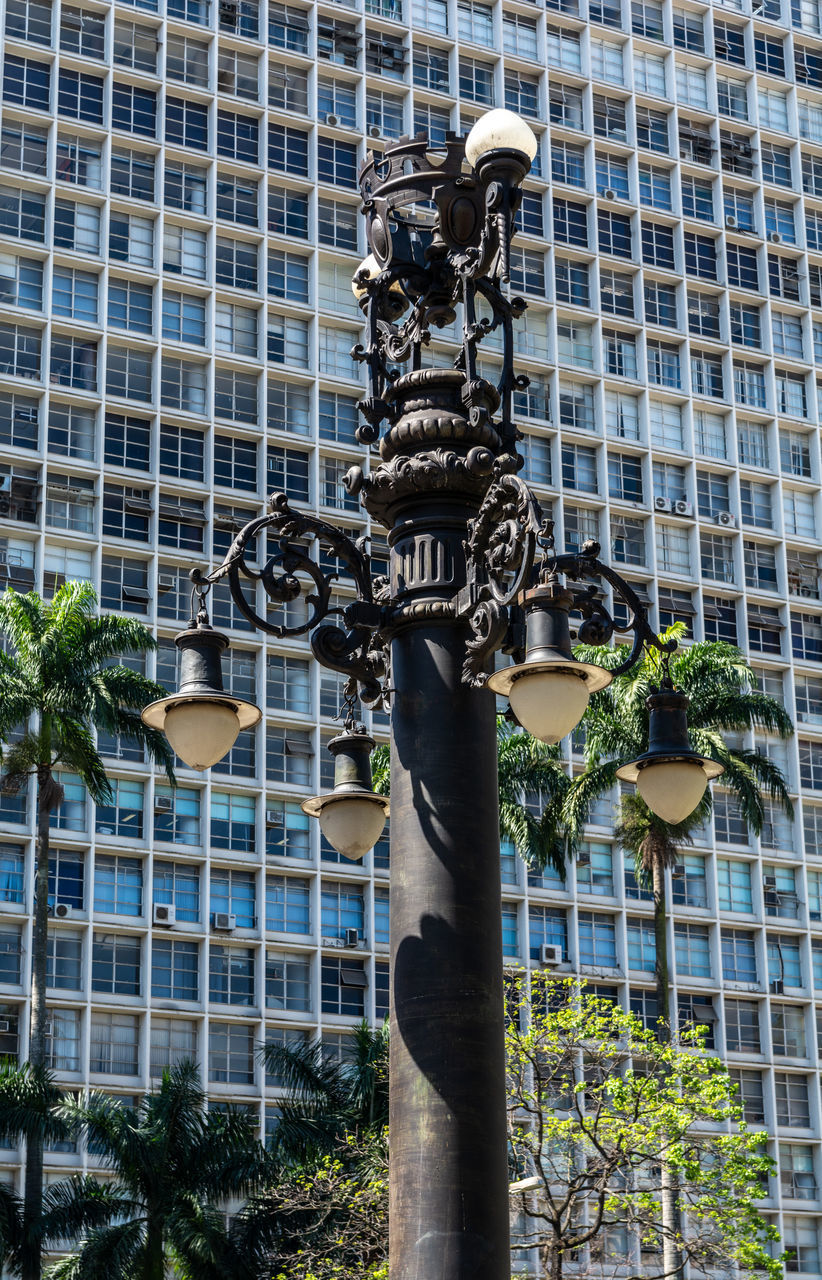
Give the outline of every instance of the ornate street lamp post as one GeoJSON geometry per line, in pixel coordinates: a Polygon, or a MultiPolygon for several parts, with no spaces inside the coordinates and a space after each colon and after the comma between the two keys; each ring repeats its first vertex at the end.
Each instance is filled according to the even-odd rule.
{"type": "MultiPolygon", "coordinates": [[[[167,728],[177,750],[199,768],[225,752],[254,709],[222,692],[218,657],[226,640],[209,627],[204,598],[211,584],[226,578],[236,605],[255,627],[280,637],[308,632],[319,662],[348,676],[347,699],[391,707],[391,1280],[510,1280],[495,691],[509,695],[513,714],[536,736],[555,742],[577,724],[591,694],[615,674],[574,660],[569,617],[579,615],[578,638],[606,643],[615,627],[595,588],[604,579],[631,610],[632,652],[620,670],[633,665],[645,644],[662,649],[633,590],[586,544],[577,555],[555,555],[550,524],[521,478],[512,395],[528,381],[514,374],[513,324],[526,305],[504,292],[516,214],[536,143],[528,125],[507,111],[493,111],[478,121],[465,141],[453,136],[433,155],[424,136],[401,140],[365,162],[360,179],[370,252],[353,283],[367,322],[367,344],[354,352],[369,372],[358,439],[380,449],[369,473],[353,467],[344,480],[372,518],[389,532],[390,577],[373,577],[364,546],[313,516],[292,509],[283,493],[271,496],[268,512],[241,530],[219,569],[192,575],[200,611],[177,640],[184,654],[181,690],[146,709],[147,723],[167,728]],[[462,314],[462,347],[452,367],[423,365],[431,328],[449,325],[462,314]],[[257,583],[269,601],[288,603],[308,580],[308,620],[302,625],[273,624],[256,610],[257,583]],[[313,543],[340,559],[358,595],[346,609],[329,604],[333,579],[311,555],[313,543]],[[493,330],[502,333],[502,374],[496,387],[477,372],[477,348],[493,330]],[[246,561],[246,548],[266,531],[269,555],[260,571],[246,561]],[[515,662],[489,678],[494,654],[502,648],[515,662]]],[[[368,755],[374,743],[349,714],[344,731],[329,746],[335,757],[335,790],[304,804],[339,851],[357,858],[378,839],[388,802],[372,792],[368,755]]],[[[670,814],[672,789],[684,782],[689,813],[719,766],[690,750],[683,698],[668,686],[654,697],[652,748],[635,766],[639,789],[652,804],[661,791],[670,814]],[[660,769],[668,771],[663,787],[651,783],[660,769]]]]}

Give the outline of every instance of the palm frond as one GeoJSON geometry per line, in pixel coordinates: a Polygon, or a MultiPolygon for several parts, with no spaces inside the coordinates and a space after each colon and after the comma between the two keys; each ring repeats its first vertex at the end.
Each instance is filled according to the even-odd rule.
{"type": "Polygon", "coordinates": [[[38,1236],[44,1244],[59,1246],[60,1241],[67,1238],[76,1238],[82,1233],[105,1226],[115,1218],[134,1218],[140,1215],[142,1206],[123,1193],[121,1188],[108,1182],[102,1183],[91,1176],[75,1176],[49,1185],[43,1190],[42,1211],[37,1227],[38,1236]]]}
{"type": "Polygon", "coordinates": [[[93,1231],[82,1241],[77,1251],[59,1261],[45,1273],[45,1280],[135,1280],[140,1274],[138,1264],[144,1236],[144,1222],[140,1217],[93,1231]]]}

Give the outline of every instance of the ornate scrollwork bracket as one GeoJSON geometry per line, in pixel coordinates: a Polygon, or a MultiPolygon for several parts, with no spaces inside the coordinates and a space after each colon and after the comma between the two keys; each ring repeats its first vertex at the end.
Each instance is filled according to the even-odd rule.
{"type": "Polygon", "coordinates": [[[653,631],[645,608],[631,585],[599,558],[600,546],[594,542],[585,542],[577,552],[556,555],[553,540],[553,522],[544,519],[537,500],[523,480],[511,475],[498,476],[470,528],[466,549],[468,584],[454,599],[455,612],[468,623],[471,634],[467,640],[463,679],[470,687],[481,688],[487,682],[489,658],[497,649],[504,648],[517,664],[525,660],[525,627],[520,600],[525,590],[565,579],[565,587],[571,598],[570,612],[582,617],[576,629],[578,642],[593,645],[607,645],[617,627],[600,594],[602,582],[609,584],[615,597],[627,606],[630,615],[625,630],[633,633],[631,648],[625,659],[612,670],[613,675],[623,674],[636,663],[644,647],[654,648],[666,658],[676,649],[676,641],[664,642],[653,631]]]}
{"type": "Polygon", "coordinates": [[[310,641],[315,658],[323,665],[356,681],[360,701],[375,708],[381,704],[387,688],[387,642],[380,633],[385,623],[384,608],[375,598],[370,562],[364,539],[356,540],[323,520],[292,508],[285,493],[275,493],[270,497],[266,514],[249,522],[236,536],[222,564],[206,575],[196,569],[191,576],[196,589],[200,592],[226,578],[234,604],[253,627],[278,638],[291,638],[311,632],[310,641]],[[342,564],[356,586],[357,598],[346,606],[331,604],[332,591],[340,570],[326,569],[310,553],[314,544],[342,564]],[[307,617],[298,623],[274,622],[256,610],[256,583],[260,583],[267,601],[274,606],[288,606],[301,597],[305,599],[307,617]],[[276,544],[259,571],[250,565],[246,555],[251,541],[264,530],[276,544]],[[323,620],[338,615],[341,624],[323,620]]]}

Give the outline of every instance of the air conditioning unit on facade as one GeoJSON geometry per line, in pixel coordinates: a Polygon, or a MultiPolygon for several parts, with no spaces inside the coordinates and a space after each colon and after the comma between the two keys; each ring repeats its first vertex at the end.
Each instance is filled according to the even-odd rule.
{"type": "Polygon", "coordinates": [[[769,242],[775,244],[779,245],[782,241],[782,237],[780,233],[773,230],[769,235],[769,242]]]}
{"type": "Polygon", "coordinates": [[[156,813],[172,812],[174,807],[174,800],[172,795],[156,795],[154,802],[154,809],[156,813]]]}
{"type": "Polygon", "coordinates": [[[678,515],[690,517],[694,516],[694,508],[692,503],[685,499],[681,499],[674,502],[673,507],[673,512],[678,515]]]}
{"type": "Polygon", "coordinates": [[[615,190],[610,188],[606,188],[603,192],[603,198],[609,201],[614,201],[618,198],[615,190]]]}
{"type": "Polygon", "coordinates": [[[736,528],[737,521],[735,516],[731,512],[721,511],[716,514],[715,519],[717,524],[722,527],[729,528],[736,528]]]}
{"type": "Polygon", "coordinates": [[[725,219],[725,227],[728,229],[738,229],[738,221],[736,217],[732,215],[728,215],[725,219]]]}
{"type": "Polygon", "coordinates": [[[230,932],[236,928],[236,915],[225,912],[214,912],[212,918],[213,928],[216,930],[230,932]]]}
{"type": "Polygon", "coordinates": [[[54,908],[54,914],[56,918],[66,918],[70,913],[70,908],[69,904],[62,902],[57,902],[54,908]]]}
{"type": "Polygon", "coordinates": [[[658,511],[670,513],[673,505],[671,500],[664,496],[656,496],[654,499],[654,509],[658,511]]]}
{"type": "Polygon", "coordinates": [[[265,810],[265,823],[268,828],[278,827],[283,825],[284,815],[282,810],[272,809],[265,810]]]}
{"type": "Polygon", "coordinates": [[[176,907],[172,904],[163,904],[155,903],[153,906],[153,924],[169,926],[176,924],[176,907]]]}
{"type": "Polygon", "coordinates": [[[325,124],[331,127],[335,127],[339,125],[339,120],[337,116],[333,113],[327,113],[325,119],[325,124]]]}
{"type": "Polygon", "coordinates": [[[563,959],[562,947],[556,944],[542,944],[540,948],[540,963],[545,966],[552,967],[558,966],[562,963],[563,959]]]}
{"type": "Polygon", "coordinates": [[[346,928],[345,933],[345,946],[352,948],[358,947],[360,941],[358,928],[346,928]]]}

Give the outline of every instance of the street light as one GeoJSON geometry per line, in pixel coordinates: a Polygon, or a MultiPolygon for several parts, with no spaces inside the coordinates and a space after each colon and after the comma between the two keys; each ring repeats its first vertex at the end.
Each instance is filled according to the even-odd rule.
{"type": "Polygon", "coordinates": [[[142,720],[150,727],[164,732],[176,754],[189,767],[199,770],[212,766],[231,750],[241,730],[252,727],[260,721],[262,713],[254,704],[224,693],[221,666],[221,655],[228,646],[228,636],[211,629],[206,620],[192,619],[188,629],[177,635],[174,641],[181,653],[179,689],[177,693],[149,704],[142,712],[142,720]]]}
{"type": "Polygon", "coordinates": [[[723,768],[719,763],[692,750],[688,738],[686,714],[689,700],[685,694],[676,691],[668,681],[661,689],[651,694],[647,700],[649,715],[649,750],[635,761],[618,769],[617,776],[622,780],[636,783],[637,790],[649,808],[666,822],[679,823],[690,815],[702,799],[708,781],[721,775],[723,768]]]}
{"type": "Polygon", "coordinates": [[[327,747],[336,761],[333,792],[307,799],[301,807],[307,815],[318,818],[323,834],[335,850],[350,859],[359,860],[379,841],[389,810],[389,800],[372,791],[370,754],[376,744],[362,726],[349,721],[344,732],[331,740],[327,747]]]}
{"type": "MultiPolygon", "coordinates": [[[[236,606],[254,628],[280,638],[308,634],[318,662],[345,676],[345,730],[329,744],[335,759],[335,788],[304,803],[338,851],[357,858],[380,837],[388,802],[373,793],[368,758],[373,742],[353,718],[353,702],[391,708],[391,1058],[390,1267],[393,1280],[510,1280],[506,1111],[495,691],[506,694],[519,721],[545,741],[557,741],[580,720],[590,695],[637,662],[645,645],[660,650],[664,666],[673,645],[658,640],[631,585],[600,560],[596,543],[558,555],[550,522],[521,476],[512,398],[529,380],[514,372],[514,326],[526,303],[504,291],[521,190],[537,145],[529,126],[506,110],[479,119],[466,140],[450,134],[435,153],[423,134],[391,143],[380,157],[369,153],[359,174],[369,251],[352,284],[366,323],[366,341],[352,352],[368,372],[357,440],[379,449],[369,470],[354,465],[343,482],[388,535],[389,576],[373,575],[366,546],[323,520],[290,507],[286,494],[272,494],[267,511],[240,530],[221,566],[192,578],[201,601],[196,626],[177,638],[184,655],[195,648],[219,666],[221,647],[211,638],[203,648],[208,590],[225,579],[236,606]],[[629,611],[630,654],[608,670],[574,658],[570,616],[581,644],[608,644],[615,624],[601,597],[604,582],[629,611]],[[432,331],[460,317],[461,345],[452,367],[423,365],[432,331]],[[478,347],[491,332],[501,336],[502,370],[496,385],[478,371],[478,347]],[[308,615],[302,623],[273,622],[267,608],[290,603],[303,593],[308,615]],[[343,571],[357,597],[345,607],[331,599],[335,580],[343,571]],[[513,664],[491,675],[494,655],[503,648],[513,664]],[[262,569],[246,552],[255,539],[262,569]]],[[[689,748],[682,697],[664,689],[650,711],[654,727],[667,721],[636,768],[637,787],[664,815],[672,767],[684,806],[718,767],[689,748]]],[[[208,680],[146,710],[148,723],[185,726],[186,747],[199,717],[212,755],[220,733],[234,734],[246,706],[235,699],[227,716],[219,673],[208,680]]]]}

